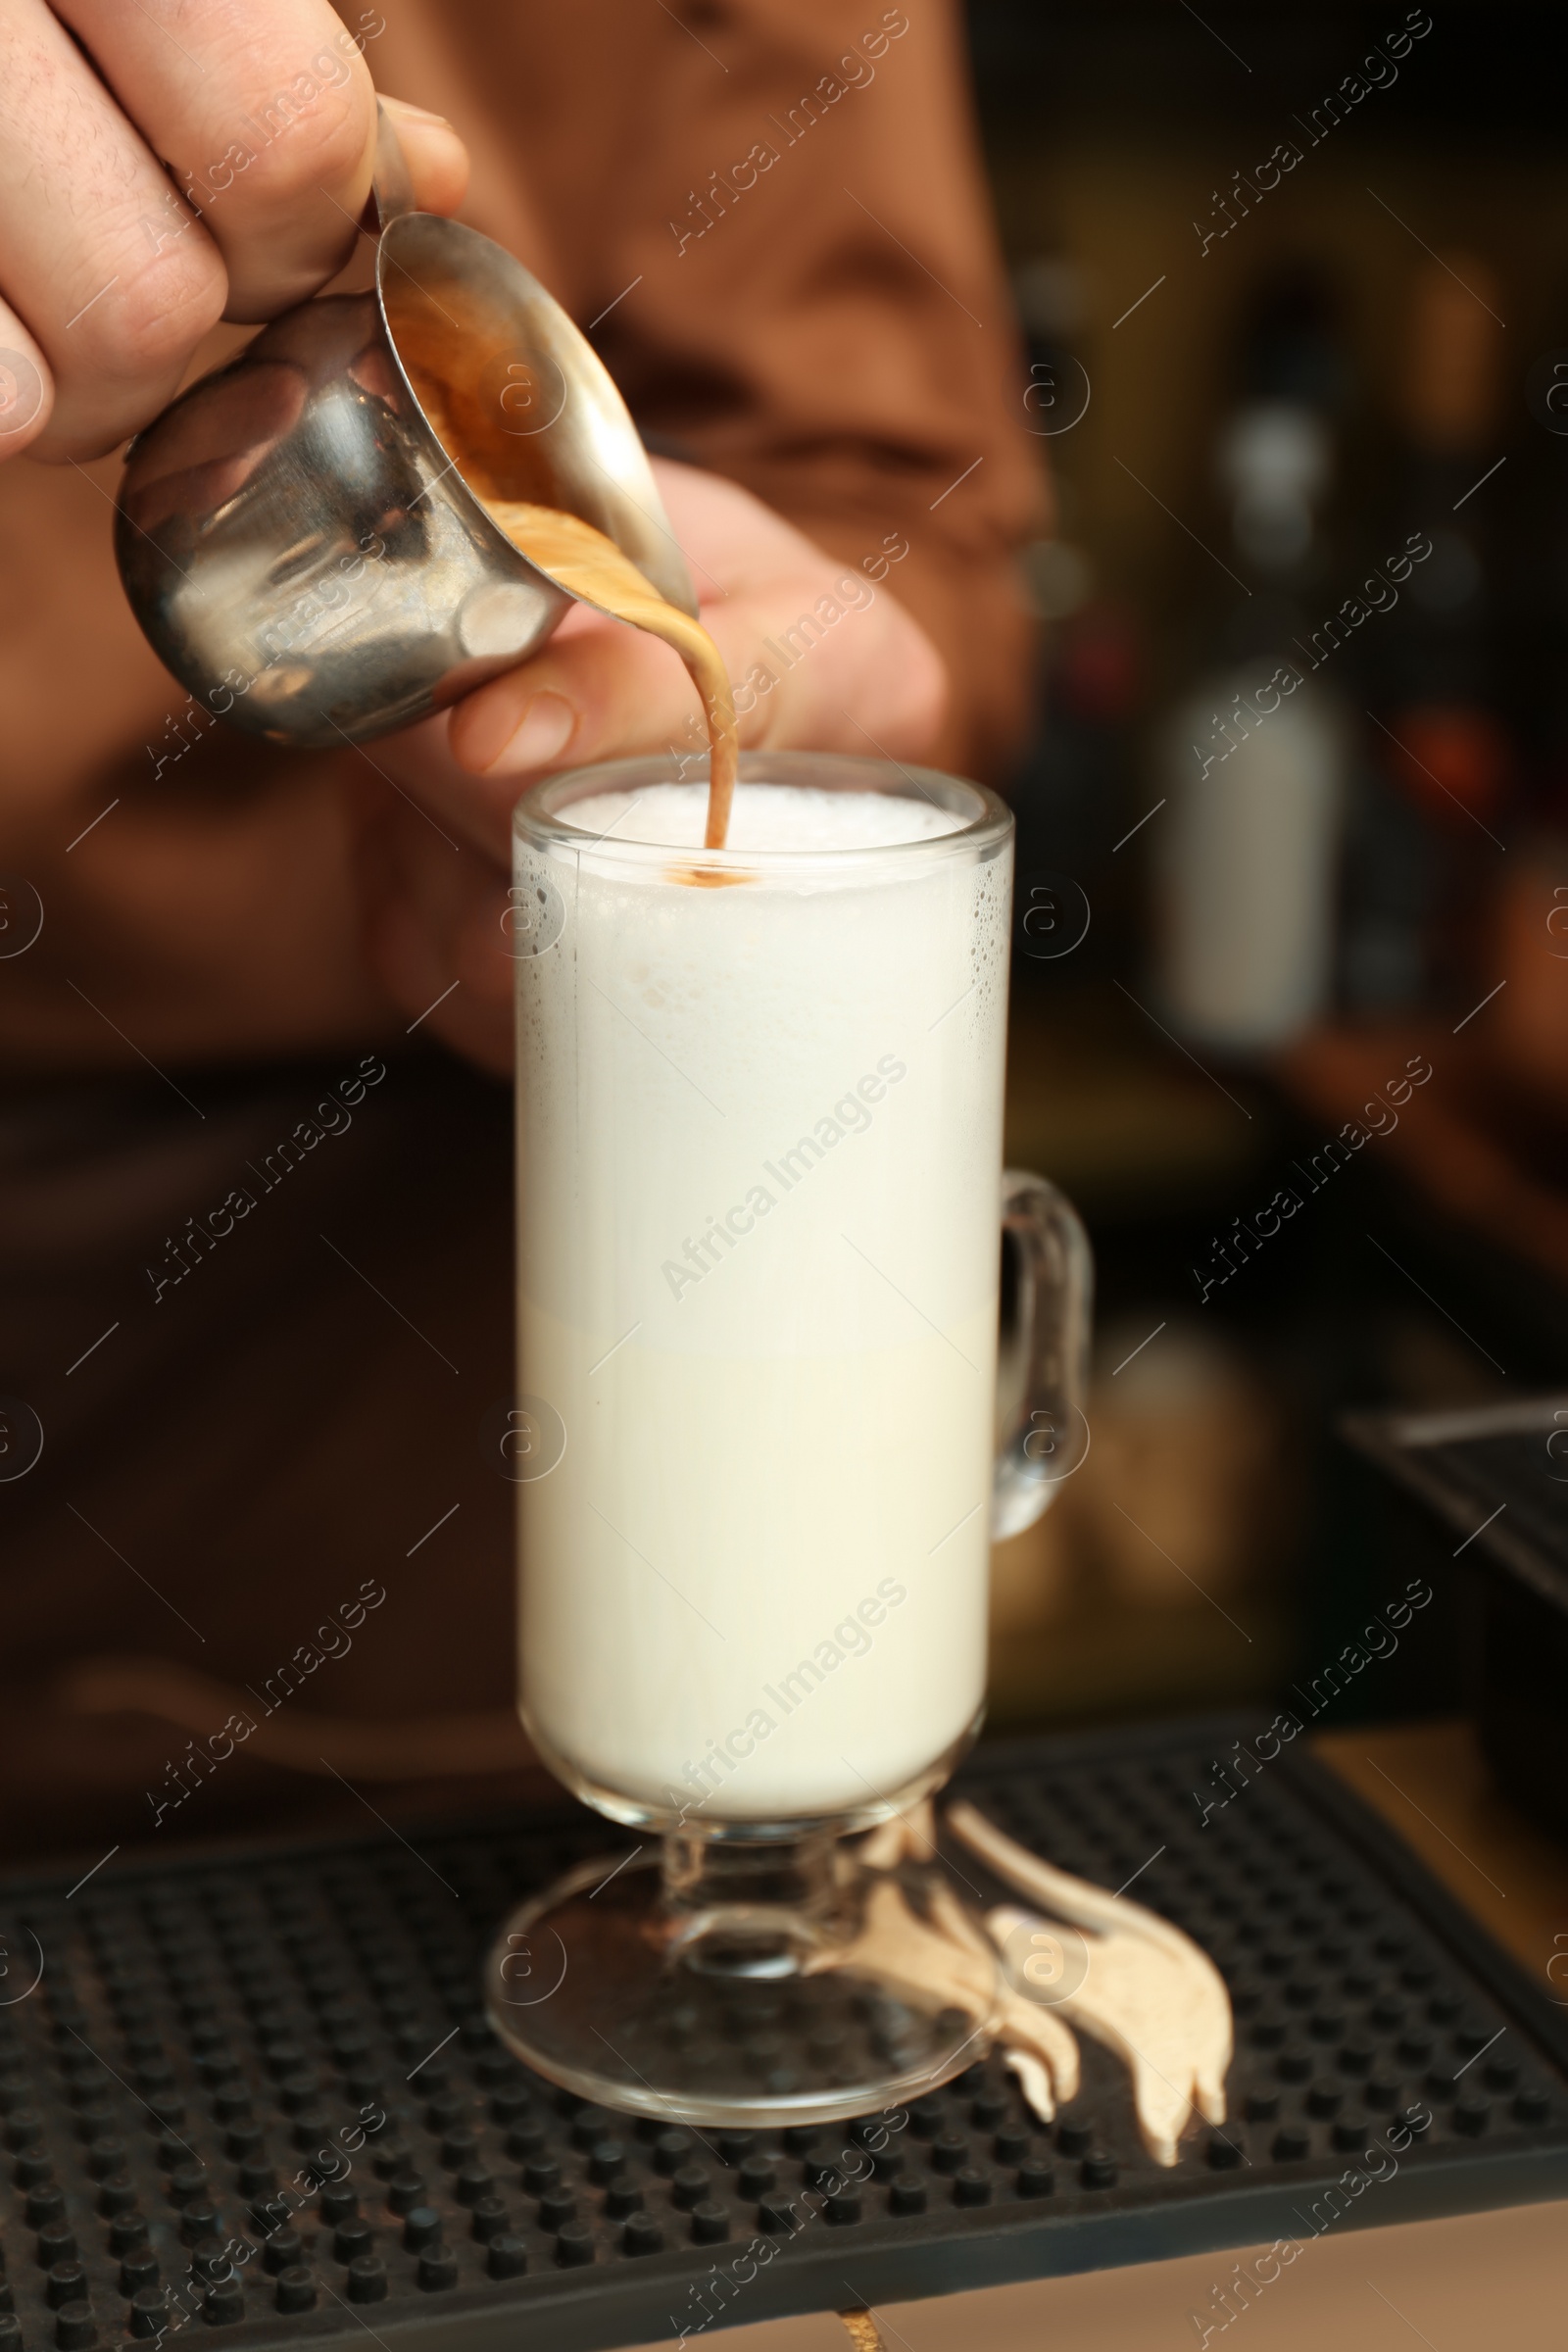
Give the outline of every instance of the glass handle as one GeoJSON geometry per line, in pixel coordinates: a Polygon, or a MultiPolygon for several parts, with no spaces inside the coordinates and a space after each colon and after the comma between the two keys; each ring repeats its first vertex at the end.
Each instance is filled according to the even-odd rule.
{"type": "Polygon", "coordinates": [[[1090,1440],[1086,1411],[1093,1298],[1093,1257],[1087,1235],[1074,1207],[1053,1184],[1027,1171],[1004,1171],[1002,1180],[1003,1286],[999,1340],[998,1443],[993,1488],[992,1536],[998,1541],[1019,1534],[1043,1516],[1060,1485],[1086,1458],[1090,1440]]]}

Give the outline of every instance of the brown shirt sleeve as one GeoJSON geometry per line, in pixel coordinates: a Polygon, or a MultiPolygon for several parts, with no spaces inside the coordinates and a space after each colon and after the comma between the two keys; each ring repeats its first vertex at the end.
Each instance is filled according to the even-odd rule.
{"type": "MultiPolygon", "coordinates": [[[[377,84],[449,115],[471,143],[476,170],[466,217],[520,254],[593,336],[645,430],[746,485],[846,562],[894,553],[886,583],[924,623],[950,664],[955,698],[938,761],[994,776],[1016,740],[1026,708],[1029,631],[1014,577],[1013,551],[1038,523],[1042,485],[1022,423],[1023,380],[979,182],[955,10],[934,1],[913,14],[870,0],[574,0],[571,8],[406,0],[367,48],[377,84]]],[[[121,598],[109,549],[115,465],[57,472],[24,464],[0,468],[0,595],[13,609],[0,651],[0,871],[25,877],[44,901],[45,930],[26,956],[0,963],[0,1056],[32,1066],[128,1066],[132,1049],[161,1061],[261,1057],[382,1035],[399,1026],[358,965],[343,821],[318,760],[272,754],[194,715],[140,639],[121,598]]]]}

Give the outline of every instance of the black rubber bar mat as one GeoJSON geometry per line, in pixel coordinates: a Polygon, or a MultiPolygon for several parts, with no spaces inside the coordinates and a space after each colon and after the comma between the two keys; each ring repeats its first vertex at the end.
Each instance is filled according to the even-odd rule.
{"type": "MultiPolygon", "coordinates": [[[[1240,1720],[1061,1739],[979,1751],[956,1783],[1008,1832],[1063,1867],[1165,1912],[1212,1953],[1231,1984],[1238,2029],[1227,2126],[1198,2131],[1171,2171],[1143,2153],[1121,2064],[1085,2038],[1082,2091],[1047,2131],[1035,2124],[998,2055],[890,2117],[782,2135],[671,2130],[577,2105],[513,2064],[478,2007],[479,1955],[515,1896],[592,1851],[612,1867],[633,1840],[578,1810],[350,1844],[263,1848],[0,1886],[0,2352],[152,2343],[189,2328],[236,2347],[381,2344],[385,2352],[592,2352],[807,2310],[837,2308],[1568,2194],[1568,2012],[1529,1982],[1344,1787],[1303,1752],[1240,1720]]],[[[960,1850],[954,1864],[985,1900],[1004,1892],[960,1850]]]]}

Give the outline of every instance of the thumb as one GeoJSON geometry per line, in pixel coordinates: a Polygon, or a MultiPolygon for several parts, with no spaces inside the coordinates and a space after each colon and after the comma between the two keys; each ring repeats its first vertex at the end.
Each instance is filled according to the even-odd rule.
{"type": "Polygon", "coordinates": [[[393,124],[409,170],[417,210],[449,216],[461,205],[466,190],[469,172],[469,155],[461,137],[446,119],[413,103],[381,93],[379,101],[393,124]]]}

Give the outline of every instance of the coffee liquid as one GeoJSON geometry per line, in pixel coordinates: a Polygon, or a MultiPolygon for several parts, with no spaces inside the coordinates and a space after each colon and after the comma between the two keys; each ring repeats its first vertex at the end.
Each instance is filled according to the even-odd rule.
{"type": "Polygon", "coordinates": [[[708,723],[710,755],[709,798],[704,847],[720,850],[725,845],[737,768],[737,727],[730,685],[724,662],[711,637],[700,623],[660,596],[640,570],[606,535],[570,513],[514,500],[488,496],[483,502],[488,512],[521,553],[577,597],[662,639],[680,655],[702,697],[708,723]]]}
{"type": "MultiPolygon", "coordinates": [[[[497,429],[497,410],[476,385],[454,383],[447,373],[453,334],[464,322],[416,284],[399,281],[388,290],[388,314],[401,359],[427,418],[468,487],[514,546],[531,562],[588,604],[662,639],[678,653],[698,688],[707,717],[710,756],[705,848],[725,847],[738,761],[737,725],[728,674],[717,648],[703,625],[664,600],[609,536],[550,501],[551,469],[542,460],[520,473],[524,453],[497,429]],[[546,491],[544,498],[525,501],[511,494],[523,480],[546,491]]],[[[694,868],[682,879],[704,883],[720,878],[694,868]]],[[[447,298],[463,306],[455,290],[447,298]]]]}

